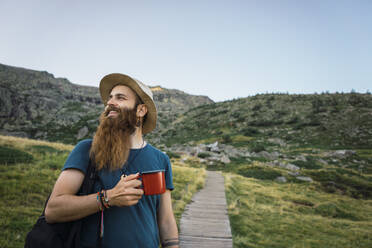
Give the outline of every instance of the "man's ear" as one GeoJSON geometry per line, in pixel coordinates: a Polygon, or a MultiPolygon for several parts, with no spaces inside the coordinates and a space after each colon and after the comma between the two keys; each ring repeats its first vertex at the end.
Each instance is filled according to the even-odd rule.
{"type": "Polygon", "coordinates": [[[139,104],[137,107],[137,116],[140,117],[144,117],[146,114],[148,110],[146,105],[144,104],[139,104]]]}

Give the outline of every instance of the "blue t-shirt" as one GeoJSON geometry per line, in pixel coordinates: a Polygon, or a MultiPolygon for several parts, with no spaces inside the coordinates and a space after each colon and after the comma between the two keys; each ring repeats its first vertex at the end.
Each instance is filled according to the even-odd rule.
{"type": "MultiPolygon", "coordinates": [[[[125,247],[129,247],[133,248],[138,247],[144,248],[148,247],[155,248],[159,247],[159,234],[157,222],[157,212],[160,202],[160,195],[143,195],[137,204],[129,207],[112,207],[104,211],[104,229],[103,248],[125,247]]],[[[158,170],[165,170],[166,188],[171,190],[173,189],[172,172],[170,161],[167,155],[152,146],[149,144],[140,149],[131,149],[128,159],[128,162],[124,170],[109,171],[104,169],[99,171],[98,175],[106,190],[114,187],[118,182],[123,172],[127,175],[145,171],[158,170]]],[[[81,170],[85,175],[89,162],[89,153],[92,141],[92,139],[80,141],[70,154],[65,163],[63,170],[72,168],[81,170]]],[[[100,213],[97,213],[84,218],[81,234],[81,247],[95,247],[97,240],[100,213]]],[[[101,191],[101,185],[97,180],[94,187],[96,192],[101,191]]]]}

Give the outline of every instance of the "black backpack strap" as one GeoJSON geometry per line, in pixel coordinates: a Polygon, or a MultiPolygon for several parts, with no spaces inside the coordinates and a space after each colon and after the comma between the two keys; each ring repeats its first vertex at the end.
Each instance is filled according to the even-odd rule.
{"type": "Polygon", "coordinates": [[[98,176],[96,172],[96,167],[93,159],[90,158],[89,161],[88,167],[82,184],[80,189],[78,193],[78,195],[86,195],[92,193],[94,189],[94,186],[95,182],[98,178],[98,176]]]}
{"type": "MultiPolygon", "coordinates": [[[[97,173],[96,172],[96,167],[94,162],[90,157],[87,170],[82,184],[80,189],[78,193],[78,195],[87,195],[94,192],[94,185],[98,177],[97,173]]],[[[75,243],[75,247],[80,247],[80,232],[82,224],[82,220],[78,220],[72,227],[71,233],[73,233],[76,235],[70,235],[67,240],[66,244],[71,244],[75,243]]]]}
{"type": "MultiPolygon", "coordinates": [[[[96,170],[96,166],[95,162],[94,155],[90,158],[90,167],[92,167],[90,174],[87,173],[87,175],[90,175],[91,180],[97,181],[99,183],[101,190],[105,189],[103,183],[96,170]]],[[[102,248],[103,244],[102,242],[102,238],[100,236],[100,231],[102,222],[101,221],[101,214],[100,211],[98,215],[99,217],[97,229],[97,238],[96,242],[97,248],[102,248]]],[[[93,191],[93,188],[92,189],[93,191]]]]}

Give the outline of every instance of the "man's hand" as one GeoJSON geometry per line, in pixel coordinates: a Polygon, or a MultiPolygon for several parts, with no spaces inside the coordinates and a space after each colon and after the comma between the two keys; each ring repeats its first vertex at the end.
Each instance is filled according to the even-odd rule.
{"type": "Polygon", "coordinates": [[[142,183],[138,178],[139,174],[137,173],[138,174],[134,174],[124,177],[122,177],[115,187],[109,190],[107,190],[108,201],[110,206],[116,206],[121,207],[134,205],[138,203],[138,202],[141,198],[144,192],[143,191],[140,187],[142,183]]]}

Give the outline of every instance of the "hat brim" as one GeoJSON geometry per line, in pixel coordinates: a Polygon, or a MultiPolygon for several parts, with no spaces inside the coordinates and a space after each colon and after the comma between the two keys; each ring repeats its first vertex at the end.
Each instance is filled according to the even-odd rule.
{"type": "Polygon", "coordinates": [[[124,74],[116,73],[105,75],[102,79],[99,87],[102,101],[106,106],[111,91],[115,86],[120,85],[124,85],[132,89],[140,98],[147,108],[147,116],[145,121],[143,125],[142,132],[144,134],[148,133],[155,129],[156,125],[157,117],[157,112],[155,104],[151,96],[142,89],[143,86],[148,87],[138,80],[124,74]]]}

